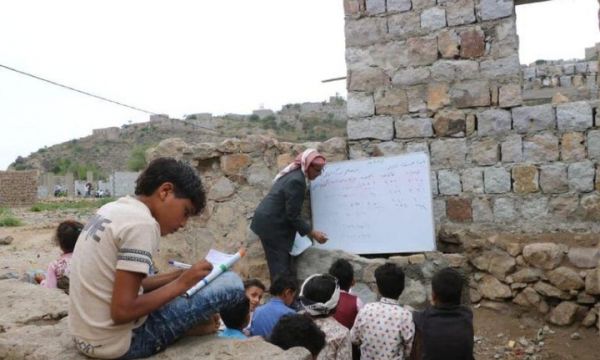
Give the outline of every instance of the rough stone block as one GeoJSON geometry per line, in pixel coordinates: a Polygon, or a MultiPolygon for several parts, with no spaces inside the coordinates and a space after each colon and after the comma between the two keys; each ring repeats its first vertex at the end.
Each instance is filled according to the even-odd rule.
{"type": "Polygon", "coordinates": [[[382,143],[375,144],[374,149],[374,154],[381,156],[399,155],[405,153],[403,144],[393,141],[380,142],[382,143]]]}
{"type": "Polygon", "coordinates": [[[523,257],[529,264],[537,268],[547,270],[551,270],[559,266],[564,256],[564,252],[560,246],[554,243],[535,243],[526,245],[523,249],[523,257]]]}
{"type": "Polygon", "coordinates": [[[448,2],[446,5],[446,14],[448,26],[454,26],[473,23],[476,21],[474,9],[474,4],[473,0],[457,0],[459,1],[448,2]]]}
{"type": "Polygon", "coordinates": [[[524,148],[524,160],[536,163],[541,162],[557,161],[559,153],[558,144],[558,140],[555,135],[548,133],[540,133],[525,139],[523,146],[524,148]]]}
{"type": "Polygon", "coordinates": [[[538,191],[538,172],[537,168],[533,165],[518,165],[512,168],[513,188],[515,193],[532,193],[538,191]]]}
{"type": "Polygon", "coordinates": [[[513,121],[513,127],[518,133],[536,132],[541,130],[552,129],[556,128],[556,122],[554,110],[551,104],[544,104],[544,105],[516,107],[512,109],[513,121]]]}
{"type": "Polygon", "coordinates": [[[460,35],[461,43],[460,54],[461,58],[478,58],[484,55],[485,51],[485,34],[481,29],[476,27],[465,31],[460,32],[459,37],[460,35]]]}
{"type": "Polygon", "coordinates": [[[345,15],[351,16],[355,16],[359,15],[361,10],[364,10],[360,7],[362,7],[364,3],[364,0],[344,0],[344,9],[345,15]]]}
{"type": "Polygon", "coordinates": [[[463,171],[461,175],[461,180],[463,187],[463,192],[480,194],[484,193],[483,170],[480,168],[468,168],[463,171]]]}
{"type": "Polygon", "coordinates": [[[389,12],[393,12],[397,11],[401,12],[410,10],[412,5],[410,0],[387,0],[387,11],[389,12]]]}
{"type": "Polygon", "coordinates": [[[445,199],[434,199],[433,204],[433,211],[434,219],[437,224],[441,223],[446,217],[446,203],[445,199]]]}
{"type": "Polygon", "coordinates": [[[577,62],[575,65],[575,67],[576,73],[581,74],[585,74],[587,71],[587,62],[577,62]]]}
{"type": "Polygon", "coordinates": [[[548,213],[548,198],[535,198],[533,199],[524,199],[521,208],[521,215],[524,219],[531,220],[537,220],[546,217],[548,213]]]}
{"type": "Polygon", "coordinates": [[[465,128],[465,115],[462,111],[458,110],[441,110],[435,115],[433,124],[436,136],[441,137],[449,136],[456,137],[460,137],[465,136],[466,129],[465,128]]]}
{"type": "Polygon", "coordinates": [[[387,38],[387,22],[385,18],[369,17],[359,19],[347,19],[345,23],[345,34],[346,44],[348,47],[357,46],[364,46],[383,41],[387,38]]]}
{"type": "Polygon", "coordinates": [[[402,69],[396,72],[392,78],[392,84],[402,86],[410,86],[414,85],[423,84],[429,82],[430,74],[429,68],[425,67],[420,67],[416,68],[412,68],[402,69]]]}
{"type": "Polygon", "coordinates": [[[522,104],[522,90],[520,85],[514,84],[509,85],[504,85],[499,88],[499,106],[504,108],[517,106],[522,104]]]}
{"type": "Polygon", "coordinates": [[[436,0],[412,0],[412,10],[420,10],[432,7],[436,5],[436,0]]]}
{"type": "Polygon", "coordinates": [[[522,144],[522,138],[518,135],[514,134],[506,137],[504,141],[501,144],[501,158],[502,162],[518,162],[522,161],[523,157],[522,144]]]}
{"type": "Polygon", "coordinates": [[[486,60],[481,62],[480,67],[480,71],[482,76],[488,79],[497,79],[503,77],[518,77],[520,73],[520,64],[519,59],[517,54],[508,57],[492,60],[486,60]]]}
{"type": "Polygon", "coordinates": [[[594,180],[595,170],[594,163],[590,161],[584,161],[580,162],[574,163],[568,165],[568,181],[570,190],[577,192],[590,192],[594,190],[594,180]]]}
{"type": "Polygon", "coordinates": [[[353,119],[348,120],[347,127],[348,139],[351,140],[366,139],[370,138],[384,140],[392,140],[394,136],[394,121],[392,117],[380,116],[382,117],[374,117],[369,119],[351,120],[353,119]]]}
{"type": "Polygon", "coordinates": [[[348,90],[353,91],[365,91],[372,92],[380,88],[387,87],[390,82],[390,78],[385,72],[378,68],[372,67],[361,67],[349,71],[349,81],[348,90]]]}
{"type": "Polygon", "coordinates": [[[457,222],[468,222],[472,221],[472,215],[471,200],[466,198],[451,197],[447,199],[447,215],[449,220],[457,222]]]}
{"type": "Polygon", "coordinates": [[[249,155],[245,154],[231,154],[229,155],[225,155],[220,158],[220,166],[222,171],[227,175],[239,175],[242,170],[248,167],[251,163],[251,159],[249,155]]]}
{"type": "Polygon", "coordinates": [[[567,169],[566,165],[562,164],[552,164],[548,165],[544,165],[540,166],[540,170],[539,181],[542,192],[547,193],[562,193],[568,191],[567,169]]]}
{"type": "Polygon", "coordinates": [[[513,0],[480,0],[480,4],[479,11],[481,19],[485,21],[488,20],[492,20],[510,16],[513,14],[513,6],[514,8],[513,0]]]}
{"type": "Polygon", "coordinates": [[[566,75],[564,76],[560,76],[559,78],[559,82],[561,87],[571,87],[573,86],[572,81],[572,77],[570,76],[566,76],[566,75]]]}
{"type": "Polygon", "coordinates": [[[417,85],[419,86],[414,86],[406,89],[409,105],[409,112],[413,113],[414,112],[425,112],[426,110],[427,88],[422,85],[417,85]]]}
{"type": "Polygon", "coordinates": [[[431,68],[431,75],[434,80],[439,81],[453,81],[467,79],[472,79],[477,77],[479,72],[479,65],[476,61],[470,60],[439,60],[434,63],[431,68]]]}
{"type": "Polygon", "coordinates": [[[588,158],[596,160],[600,159],[600,130],[590,130],[587,135],[587,144],[588,158]]]}
{"type": "Polygon", "coordinates": [[[407,153],[411,153],[420,152],[425,153],[429,155],[429,147],[427,143],[428,142],[414,142],[406,144],[406,149],[407,153]]]}
{"type": "Polygon", "coordinates": [[[557,106],[557,119],[558,129],[562,131],[584,131],[593,126],[592,109],[591,105],[585,101],[580,101],[578,102],[566,103],[557,106]]]}
{"type": "Polygon", "coordinates": [[[400,119],[396,120],[394,124],[396,133],[396,138],[414,138],[429,137],[433,136],[432,123],[432,118],[413,118],[409,116],[404,116],[400,119]]]}
{"type": "Polygon", "coordinates": [[[388,17],[388,28],[389,34],[395,38],[401,39],[405,39],[411,35],[415,35],[420,33],[420,17],[418,12],[410,11],[392,15],[388,17]]]}
{"type": "Polygon", "coordinates": [[[476,116],[473,114],[467,114],[466,119],[466,135],[469,136],[470,136],[475,133],[476,127],[476,116]]]}
{"type": "Polygon", "coordinates": [[[500,222],[506,222],[515,220],[517,216],[517,212],[514,200],[510,198],[496,198],[493,205],[493,209],[495,221],[500,222]]]}
{"type": "Polygon", "coordinates": [[[471,157],[472,161],[479,165],[495,165],[498,161],[498,142],[494,139],[489,138],[484,140],[473,141],[471,147],[471,157]]]}
{"type": "Polygon", "coordinates": [[[453,105],[459,108],[486,106],[490,106],[490,92],[489,83],[486,81],[476,81],[467,81],[455,84],[450,91],[450,98],[453,105]]]}
{"type": "Polygon", "coordinates": [[[437,38],[433,36],[426,36],[424,37],[415,37],[407,39],[406,43],[407,53],[409,65],[413,66],[426,65],[434,63],[438,59],[437,42],[437,38]]]}
{"type": "Polygon", "coordinates": [[[465,163],[467,148],[465,139],[439,139],[433,141],[431,144],[431,161],[434,166],[451,167],[463,167],[465,163]]]}
{"type": "Polygon", "coordinates": [[[583,211],[583,215],[586,220],[595,221],[600,221],[600,196],[595,193],[590,194],[582,195],[580,204],[583,211]]]}
{"type": "Polygon", "coordinates": [[[375,15],[385,13],[386,9],[386,0],[365,0],[366,13],[370,15],[375,15]]]}
{"type": "Polygon", "coordinates": [[[510,192],[511,188],[511,179],[510,174],[505,168],[501,167],[490,167],[484,169],[484,183],[485,193],[498,194],[510,192]]]}
{"type": "Polygon", "coordinates": [[[472,202],[473,222],[491,222],[495,219],[492,211],[492,207],[489,198],[473,198],[472,202]]]}
{"type": "Polygon", "coordinates": [[[437,38],[438,44],[438,50],[443,58],[448,59],[453,59],[459,55],[459,49],[460,39],[457,33],[453,30],[448,29],[443,31],[439,33],[437,38]]]}
{"type": "Polygon", "coordinates": [[[508,110],[494,109],[489,109],[478,114],[478,134],[481,136],[493,136],[505,134],[509,133],[511,129],[511,114],[508,110]]]}
{"type": "Polygon", "coordinates": [[[450,170],[439,170],[437,175],[438,181],[438,185],[439,193],[443,195],[459,195],[461,192],[461,187],[460,176],[457,172],[450,170]]]}
{"type": "Polygon", "coordinates": [[[382,89],[376,92],[374,100],[375,104],[375,115],[400,115],[408,113],[408,98],[405,90],[397,88],[389,88],[385,89],[382,89]]]}
{"type": "Polygon", "coordinates": [[[374,115],[375,111],[375,106],[374,99],[373,95],[369,93],[349,92],[347,102],[347,113],[350,118],[365,117],[374,115]]]}
{"type": "Polygon", "coordinates": [[[423,11],[421,14],[421,28],[427,31],[431,31],[435,30],[440,29],[446,26],[446,12],[444,8],[438,7],[433,7],[423,11]]]}
{"type": "Polygon", "coordinates": [[[448,93],[448,83],[430,83],[427,88],[427,110],[435,111],[448,105],[450,101],[448,93]]]}
{"type": "MultiPolygon", "coordinates": [[[[564,196],[558,196],[551,199],[549,205],[549,210],[553,215],[562,219],[568,219],[574,214],[577,209],[579,205],[579,198],[569,195],[564,196]]],[[[564,187],[568,190],[567,186],[564,187]]]]}
{"type": "Polygon", "coordinates": [[[586,159],[585,142],[585,137],[583,133],[575,132],[563,134],[561,142],[561,159],[564,161],[580,161],[586,159]]]}
{"type": "Polygon", "coordinates": [[[432,194],[435,196],[439,194],[438,183],[437,176],[435,171],[431,171],[430,174],[431,186],[432,194]]]}

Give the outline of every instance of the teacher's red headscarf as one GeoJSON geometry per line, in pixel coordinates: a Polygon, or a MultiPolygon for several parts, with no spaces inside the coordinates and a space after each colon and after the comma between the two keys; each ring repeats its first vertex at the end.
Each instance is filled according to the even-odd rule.
{"type": "Polygon", "coordinates": [[[326,160],[324,156],[320,154],[317,150],[313,149],[307,149],[297,156],[295,160],[278,173],[272,182],[276,182],[279,178],[292,171],[300,167],[304,175],[306,176],[306,172],[308,168],[311,164],[320,165],[324,166],[326,164],[326,160]]]}

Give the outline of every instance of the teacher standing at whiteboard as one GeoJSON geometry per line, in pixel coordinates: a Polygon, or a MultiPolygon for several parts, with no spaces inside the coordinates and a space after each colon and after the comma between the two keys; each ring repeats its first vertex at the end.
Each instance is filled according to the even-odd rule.
{"type": "Polygon", "coordinates": [[[320,243],[327,242],[327,236],[322,232],[314,230],[300,215],[304,200],[307,186],[307,180],[314,180],[322,173],[326,163],[326,158],[314,149],[308,149],[297,156],[295,160],[276,175],[272,188],[256,209],[251,225],[251,229],[260,239],[265,253],[272,282],[277,275],[292,273],[290,251],[294,242],[296,231],[302,236],[308,235],[312,239],[320,243]]]}

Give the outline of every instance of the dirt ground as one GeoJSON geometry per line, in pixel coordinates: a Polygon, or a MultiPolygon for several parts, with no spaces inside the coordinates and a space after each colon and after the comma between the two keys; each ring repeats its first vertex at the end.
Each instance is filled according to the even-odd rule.
{"type": "MultiPolygon", "coordinates": [[[[600,360],[600,337],[596,328],[583,328],[576,325],[562,328],[548,325],[536,314],[524,313],[510,304],[496,304],[493,310],[487,306],[476,305],[473,309],[475,317],[475,358],[479,360],[496,359],[583,360],[600,360]]],[[[29,270],[46,268],[48,263],[60,256],[60,250],[52,242],[52,234],[57,224],[64,219],[74,219],[84,221],[94,210],[74,211],[65,210],[34,213],[21,208],[12,212],[25,222],[23,226],[10,228],[0,227],[0,238],[11,235],[14,239],[10,245],[0,245],[0,276],[11,272],[20,275],[29,270]]]]}

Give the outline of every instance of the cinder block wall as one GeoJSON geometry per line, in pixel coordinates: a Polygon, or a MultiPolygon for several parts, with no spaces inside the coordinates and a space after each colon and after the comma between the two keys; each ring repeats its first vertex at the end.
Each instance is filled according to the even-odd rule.
{"type": "Polygon", "coordinates": [[[31,205],[37,201],[37,171],[0,171],[0,207],[9,206],[18,206],[31,205]]]}

